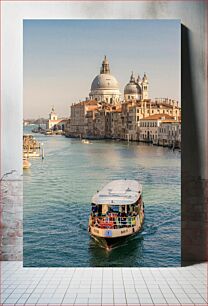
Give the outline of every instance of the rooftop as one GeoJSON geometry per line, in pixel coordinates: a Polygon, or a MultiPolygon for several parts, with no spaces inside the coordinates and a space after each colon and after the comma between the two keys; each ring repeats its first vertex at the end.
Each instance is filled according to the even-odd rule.
{"type": "Polygon", "coordinates": [[[142,192],[142,187],[140,183],[138,181],[134,180],[114,180],[109,183],[100,191],[95,194],[92,199],[92,203],[102,205],[102,204],[123,205],[127,205],[132,204],[136,202],[140,196],[142,192]]]}
{"type": "Polygon", "coordinates": [[[169,120],[176,121],[174,117],[167,114],[155,114],[150,116],[149,116],[142,119],[141,118],[141,122],[143,119],[144,121],[147,120],[160,120],[164,121],[165,120],[169,120]]]}

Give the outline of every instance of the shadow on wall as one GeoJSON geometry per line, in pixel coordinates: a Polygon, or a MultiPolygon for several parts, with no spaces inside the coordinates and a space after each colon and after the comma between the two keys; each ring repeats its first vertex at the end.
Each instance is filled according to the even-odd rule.
{"type": "Polygon", "coordinates": [[[182,146],[181,167],[182,171],[181,175],[182,181],[182,190],[181,225],[181,256],[182,266],[189,265],[193,263],[204,261],[208,259],[207,234],[208,236],[206,217],[207,207],[207,203],[205,203],[205,187],[206,181],[202,179],[201,170],[203,168],[202,151],[202,147],[200,147],[199,140],[200,135],[199,130],[199,122],[197,122],[197,104],[205,102],[203,101],[198,101],[197,96],[193,89],[194,87],[194,71],[192,71],[190,45],[190,31],[186,27],[182,25],[181,32],[181,73],[181,80],[182,120],[182,146]]]}

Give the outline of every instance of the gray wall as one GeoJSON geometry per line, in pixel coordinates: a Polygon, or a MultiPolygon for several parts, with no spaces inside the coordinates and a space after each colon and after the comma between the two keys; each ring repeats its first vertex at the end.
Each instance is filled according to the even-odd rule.
{"type": "Polygon", "coordinates": [[[22,171],[22,119],[23,83],[22,79],[23,69],[22,46],[23,41],[22,32],[22,20],[32,18],[53,19],[103,18],[162,19],[180,19],[182,24],[182,120],[182,264],[186,264],[191,262],[208,260],[207,249],[208,216],[206,191],[208,191],[207,173],[207,94],[206,90],[207,78],[207,63],[205,38],[207,31],[206,19],[207,9],[206,1],[168,1],[96,2],[29,2],[2,2],[2,9],[2,80],[1,111],[1,177],[6,173],[12,173],[5,176],[1,187],[3,196],[1,200],[3,204],[1,208],[1,232],[4,236],[1,240],[1,260],[22,259],[22,183],[21,179],[22,171]]]}

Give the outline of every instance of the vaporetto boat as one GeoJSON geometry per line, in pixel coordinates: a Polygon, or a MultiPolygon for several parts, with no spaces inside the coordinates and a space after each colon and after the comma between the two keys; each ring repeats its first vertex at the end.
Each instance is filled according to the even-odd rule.
{"type": "Polygon", "coordinates": [[[93,237],[105,239],[108,245],[117,241],[118,239],[132,235],[140,231],[144,220],[144,204],[142,198],[142,186],[137,180],[114,180],[107,184],[103,189],[99,191],[93,196],[91,214],[89,220],[88,231],[93,237]]]}

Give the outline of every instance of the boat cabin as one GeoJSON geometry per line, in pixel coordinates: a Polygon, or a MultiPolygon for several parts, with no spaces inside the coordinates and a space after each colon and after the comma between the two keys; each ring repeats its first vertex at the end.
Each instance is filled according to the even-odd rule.
{"type": "Polygon", "coordinates": [[[135,226],[136,221],[136,217],[143,213],[142,191],[142,187],[137,181],[127,180],[119,180],[111,182],[107,185],[99,192],[94,196],[92,200],[91,219],[91,226],[102,228],[111,228],[115,229],[125,227],[131,227],[135,226]]]}

